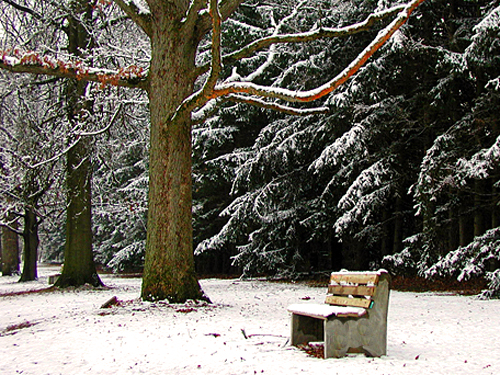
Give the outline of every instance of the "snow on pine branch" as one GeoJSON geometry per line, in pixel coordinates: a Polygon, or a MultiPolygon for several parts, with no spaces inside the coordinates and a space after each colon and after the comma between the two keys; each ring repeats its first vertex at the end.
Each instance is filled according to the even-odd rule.
{"type": "Polygon", "coordinates": [[[386,181],[391,180],[392,172],[387,164],[387,160],[382,159],[376,162],[366,169],[362,171],[356,179],[351,185],[343,197],[338,201],[338,207],[345,210],[356,205],[358,199],[365,195],[367,191],[370,191],[381,187],[386,184],[386,181]]]}
{"type": "Polygon", "coordinates": [[[475,154],[468,160],[464,158],[459,159],[457,163],[457,174],[460,176],[459,181],[463,181],[467,178],[484,179],[490,177],[491,171],[498,166],[500,159],[500,135],[490,148],[481,150],[475,154]]]}
{"type": "Polygon", "coordinates": [[[498,249],[500,245],[500,228],[497,227],[489,230],[481,236],[477,236],[470,244],[464,247],[460,247],[456,250],[450,252],[441,258],[424,272],[426,277],[443,276],[456,276],[458,281],[463,281],[475,276],[485,276],[489,281],[489,290],[482,295],[489,298],[493,294],[500,295],[500,273],[498,269],[493,272],[488,272],[487,269],[489,262],[500,262],[500,253],[498,249]]]}
{"type": "Polygon", "coordinates": [[[392,185],[390,182],[393,178],[393,172],[388,164],[387,160],[380,160],[361,172],[338,203],[338,208],[345,213],[338,219],[334,225],[336,232],[340,234],[348,229],[354,223],[359,223],[365,226],[374,212],[385,203],[392,189],[392,185]]]}
{"type": "Polygon", "coordinates": [[[241,232],[240,228],[242,221],[243,223],[242,217],[248,217],[253,212],[253,204],[255,200],[255,192],[250,192],[236,199],[219,215],[222,217],[229,216],[229,220],[217,234],[212,237],[201,242],[195,250],[195,255],[198,255],[210,250],[221,250],[226,243],[236,243],[238,234],[241,232]]]}
{"type": "Polygon", "coordinates": [[[474,31],[477,33],[489,30],[496,30],[500,29],[500,6],[495,7],[497,8],[492,9],[488,15],[482,19],[480,23],[479,23],[474,27],[474,31]]]}
{"type": "Polygon", "coordinates": [[[309,170],[319,173],[322,169],[340,164],[346,155],[352,153],[352,149],[356,153],[365,156],[368,154],[363,140],[365,131],[365,127],[360,124],[355,124],[350,130],[346,132],[340,137],[336,139],[334,143],[324,149],[319,157],[313,162],[309,168],[309,170]]]}

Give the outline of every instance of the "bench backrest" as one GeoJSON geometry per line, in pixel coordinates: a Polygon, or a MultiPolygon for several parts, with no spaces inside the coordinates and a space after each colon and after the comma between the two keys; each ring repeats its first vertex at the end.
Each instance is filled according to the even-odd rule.
{"type": "Polygon", "coordinates": [[[356,272],[352,273],[342,272],[336,272],[331,274],[330,281],[328,288],[328,294],[326,298],[325,303],[332,305],[349,306],[367,308],[371,308],[375,302],[374,297],[376,293],[376,289],[382,273],[380,271],[376,272],[356,272]]]}

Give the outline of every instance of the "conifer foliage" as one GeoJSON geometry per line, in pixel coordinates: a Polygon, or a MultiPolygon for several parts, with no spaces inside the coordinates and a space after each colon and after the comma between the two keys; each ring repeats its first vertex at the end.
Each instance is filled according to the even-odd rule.
{"type": "MultiPolygon", "coordinates": [[[[260,126],[254,143],[212,157],[207,163],[226,176],[233,201],[215,211],[225,220],[216,234],[197,244],[198,255],[234,248],[233,262],[249,274],[262,272],[283,274],[337,268],[363,269],[384,265],[396,273],[429,277],[452,276],[462,279],[484,275],[491,283],[487,296],[498,295],[500,255],[498,248],[498,143],[500,23],[498,1],[451,2],[432,0],[422,5],[416,13],[353,79],[326,98],[323,104],[329,113],[297,117],[268,114],[260,126]]],[[[371,37],[368,32],[364,38],[326,41],[293,47],[286,46],[286,56],[294,56],[296,63],[283,62],[285,66],[262,77],[267,82],[287,82],[298,90],[314,85],[314,80],[340,69],[371,37]]],[[[353,8],[350,2],[326,8],[322,22],[341,25],[374,11],[379,4],[357,2],[353,8]]],[[[233,104],[230,118],[219,112],[217,126],[231,132],[232,139],[238,139],[238,124],[250,120],[244,104],[233,104]]],[[[308,25],[305,11],[298,25],[308,25]]],[[[239,136],[249,138],[243,131],[239,136]]]]}

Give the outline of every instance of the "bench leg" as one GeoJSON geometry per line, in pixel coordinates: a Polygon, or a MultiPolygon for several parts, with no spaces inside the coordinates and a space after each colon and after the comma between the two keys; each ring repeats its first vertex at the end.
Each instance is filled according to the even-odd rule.
{"type": "Polygon", "coordinates": [[[296,346],[300,344],[306,344],[310,342],[321,341],[323,340],[323,322],[322,320],[306,316],[296,314],[292,314],[291,329],[291,345],[296,346]]]}
{"type": "Polygon", "coordinates": [[[333,357],[338,358],[345,356],[348,353],[363,353],[370,357],[379,357],[386,354],[386,326],[381,326],[375,321],[363,318],[359,319],[344,319],[333,318],[325,322],[324,334],[325,350],[325,358],[333,357]]]}
{"type": "Polygon", "coordinates": [[[324,322],[324,358],[340,358],[345,356],[350,346],[350,342],[349,331],[348,323],[344,320],[338,319],[332,319],[324,322]]]}

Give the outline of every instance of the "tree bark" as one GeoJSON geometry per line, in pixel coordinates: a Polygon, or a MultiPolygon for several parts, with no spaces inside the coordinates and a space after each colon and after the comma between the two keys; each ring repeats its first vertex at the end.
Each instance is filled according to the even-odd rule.
{"type": "Polygon", "coordinates": [[[470,217],[470,215],[466,214],[464,214],[459,216],[459,245],[462,247],[466,246],[472,241],[474,236],[473,229],[473,223],[470,217]]]}
{"type": "MultiPolygon", "coordinates": [[[[64,264],[62,273],[55,285],[59,287],[78,286],[89,284],[96,286],[103,285],[97,273],[93,259],[92,236],[91,184],[92,174],[91,151],[91,140],[87,137],[83,137],[67,152],[67,201],[66,240],[64,254],[64,264]]],[[[74,10],[74,15],[69,17],[69,26],[67,30],[69,52],[75,56],[80,56],[84,50],[92,47],[92,41],[88,31],[82,20],[89,21],[92,17],[92,8],[88,1],[77,0],[70,3],[74,10]]],[[[85,100],[88,83],[84,81],[73,81],[68,81],[68,118],[72,127],[80,131],[79,124],[87,122],[86,116],[92,111],[92,103],[85,100]]]]}
{"type": "Polygon", "coordinates": [[[403,226],[403,220],[404,218],[402,213],[403,207],[403,200],[399,194],[396,198],[394,218],[394,224],[393,247],[393,254],[399,253],[403,247],[403,237],[404,239],[403,231],[404,227],[403,226]]]}
{"type": "Polygon", "coordinates": [[[92,240],[91,197],[91,174],[90,139],[83,139],[67,153],[67,191],[68,197],[66,227],[66,240],[64,252],[64,265],[61,275],[55,285],[59,287],[78,286],[89,284],[96,286],[103,286],[97,273],[93,258],[92,240]]]}
{"type": "MultiPolygon", "coordinates": [[[[2,274],[4,276],[10,276],[14,274],[19,273],[20,262],[19,261],[19,249],[18,234],[14,231],[7,227],[2,227],[2,242],[1,246],[2,274]]],[[[16,226],[17,222],[12,225],[16,226]]]]}
{"type": "Polygon", "coordinates": [[[23,232],[24,246],[24,259],[22,275],[19,281],[24,282],[36,280],[38,278],[37,269],[38,247],[39,243],[38,230],[38,220],[34,208],[30,206],[25,207],[24,220],[24,228],[23,232]]]}
{"type": "Polygon", "coordinates": [[[150,74],[151,86],[149,92],[151,119],[150,171],[148,223],[145,264],[142,288],[142,298],[146,300],[160,300],[167,299],[171,302],[184,302],[189,299],[206,299],[195,276],[192,233],[191,128],[190,114],[186,112],[173,116],[180,103],[193,92],[195,77],[195,54],[198,41],[192,31],[182,28],[180,22],[164,8],[170,5],[159,4],[160,9],[152,9],[154,25],[151,37],[152,51],[150,74]]]}

